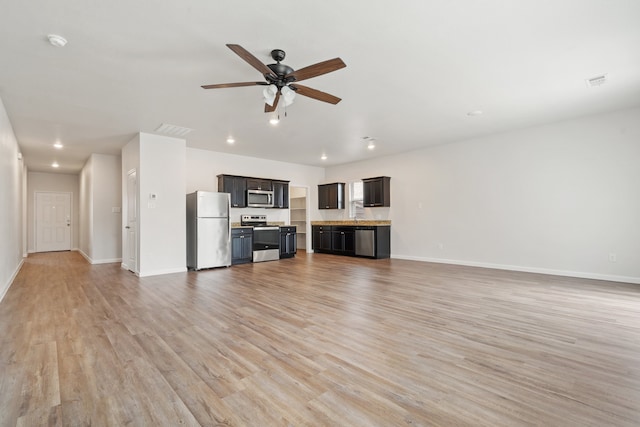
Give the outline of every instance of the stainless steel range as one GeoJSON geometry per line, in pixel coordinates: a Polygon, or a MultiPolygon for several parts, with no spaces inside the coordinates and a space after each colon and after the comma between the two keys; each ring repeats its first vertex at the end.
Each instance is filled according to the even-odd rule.
{"type": "Polygon", "coordinates": [[[280,230],[278,226],[268,226],[266,215],[241,215],[241,225],[246,226],[253,226],[253,262],[260,262],[265,261],[278,260],[280,256],[279,250],[280,230]]]}

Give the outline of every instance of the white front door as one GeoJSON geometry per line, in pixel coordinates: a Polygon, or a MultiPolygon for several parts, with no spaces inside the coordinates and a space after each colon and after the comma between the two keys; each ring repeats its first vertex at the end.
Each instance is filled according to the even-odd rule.
{"type": "Polygon", "coordinates": [[[125,213],[125,230],[124,237],[123,260],[122,267],[131,271],[137,273],[137,198],[137,175],[134,169],[127,174],[126,200],[125,213]]]}
{"type": "Polygon", "coordinates": [[[36,215],[35,226],[35,252],[62,251],[71,249],[71,193],[40,192],[36,192],[35,211],[36,215]]]}

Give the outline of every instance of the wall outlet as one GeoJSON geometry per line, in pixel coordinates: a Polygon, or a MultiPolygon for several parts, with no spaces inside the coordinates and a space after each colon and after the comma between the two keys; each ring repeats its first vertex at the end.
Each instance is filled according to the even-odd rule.
{"type": "Polygon", "coordinates": [[[615,253],[610,253],[609,256],[609,262],[615,263],[616,261],[617,263],[617,254],[615,253]]]}

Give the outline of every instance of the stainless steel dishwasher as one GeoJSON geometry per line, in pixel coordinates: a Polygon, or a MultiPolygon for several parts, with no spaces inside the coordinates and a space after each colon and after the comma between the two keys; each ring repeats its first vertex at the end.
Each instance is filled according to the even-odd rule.
{"type": "Polygon", "coordinates": [[[355,254],[360,256],[364,256],[375,257],[376,252],[375,241],[375,228],[362,227],[364,228],[357,228],[355,231],[355,254]]]}

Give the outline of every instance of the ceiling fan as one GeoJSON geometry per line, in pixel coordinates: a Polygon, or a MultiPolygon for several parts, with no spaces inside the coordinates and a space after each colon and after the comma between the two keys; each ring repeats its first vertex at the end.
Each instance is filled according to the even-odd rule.
{"type": "Polygon", "coordinates": [[[280,49],[271,50],[271,56],[276,63],[266,65],[241,46],[236,44],[226,44],[229,48],[263,75],[265,81],[232,83],[205,85],[200,86],[205,89],[211,89],[250,86],[256,85],[267,86],[263,91],[265,102],[265,113],[272,112],[276,110],[280,98],[282,98],[286,106],[291,104],[296,94],[306,96],[321,101],[333,104],[337,104],[341,99],[332,95],[297,83],[297,82],[332,72],[347,66],[340,58],[336,58],[328,60],[296,70],[280,62],[285,58],[285,52],[280,49]]]}

